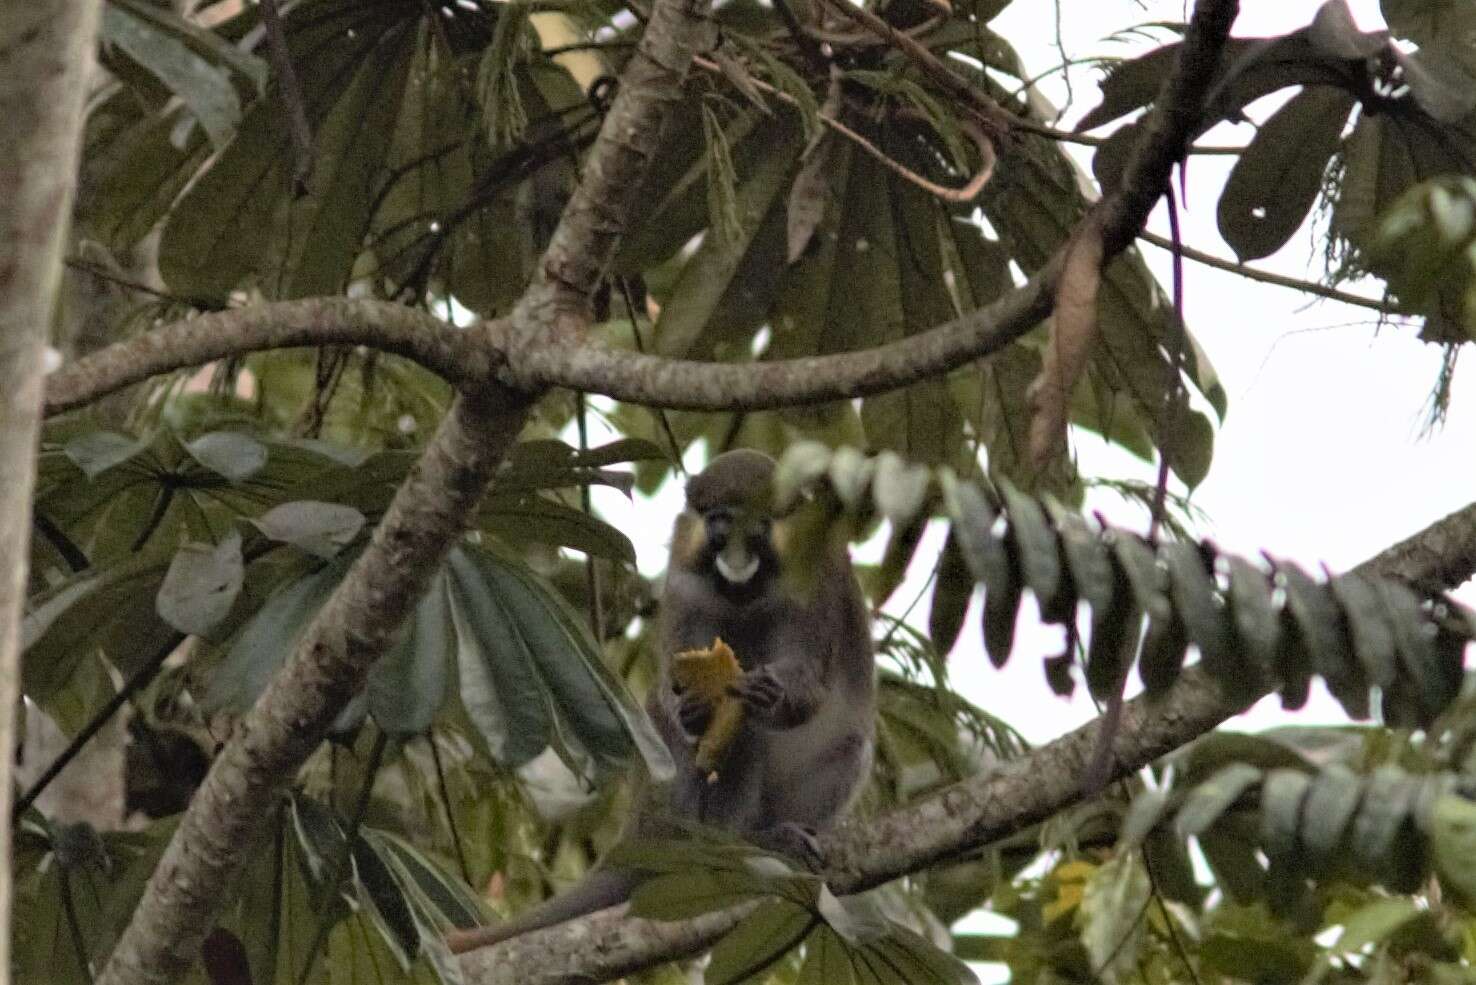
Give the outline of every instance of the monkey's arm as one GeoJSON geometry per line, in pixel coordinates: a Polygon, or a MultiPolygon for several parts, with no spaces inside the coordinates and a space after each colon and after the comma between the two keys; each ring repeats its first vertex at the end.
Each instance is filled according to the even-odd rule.
{"type": "Polygon", "coordinates": [[[585,876],[579,883],[522,914],[495,925],[453,931],[447,934],[446,943],[451,953],[458,954],[493,945],[529,932],[558,924],[626,901],[641,878],[636,873],[617,869],[596,869],[585,876]]]}
{"type": "Polygon", "coordinates": [[[802,650],[785,653],[780,659],[768,662],[743,673],[733,687],[731,691],[743,701],[746,711],[761,725],[774,729],[791,729],[803,724],[813,716],[823,697],[823,683],[818,662],[802,650]]]}

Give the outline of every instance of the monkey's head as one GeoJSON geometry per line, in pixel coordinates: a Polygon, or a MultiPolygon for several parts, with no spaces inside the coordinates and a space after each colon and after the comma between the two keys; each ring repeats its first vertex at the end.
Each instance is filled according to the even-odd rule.
{"type": "Polygon", "coordinates": [[[771,483],[776,463],[762,452],[744,449],[723,453],[687,483],[687,508],[678,520],[673,550],[673,562],[708,576],[723,595],[740,599],[755,596],[778,575],[779,561],[772,534],[771,483]]]}

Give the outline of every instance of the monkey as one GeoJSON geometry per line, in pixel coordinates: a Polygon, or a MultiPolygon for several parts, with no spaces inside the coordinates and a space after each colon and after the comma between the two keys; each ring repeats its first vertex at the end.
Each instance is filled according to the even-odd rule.
{"type": "MultiPolygon", "coordinates": [[[[661,785],[643,784],[621,842],[674,835],[682,822],[698,822],[733,832],[761,847],[790,855],[812,869],[819,864],[817,839],[847,812],[871,770],[876,696],[875,663],[869,616],[844,543],[827,544],[805,588],[785,577],[782,520],[770,508],[770,487],[776,463],[764,453],[743,449],[723,453],[687,483],[686,507],[676,520],[660,612],[659,675],[645,705],[675,764],[675,778],[661,785]],[[731,690],[744,705],[744,721],[714,776],[695,764],[695,745],[711,719],[713,707],[675,683],[671,669],[677,653],[711,646],[716,637],[730,645],[742,670],[731,690]]],[[[446,944],[453,953],[463,953],[625,902],[642,880],[642,873],[598,865],[575,887],[500,925],[449,933],[446,944]]]]}

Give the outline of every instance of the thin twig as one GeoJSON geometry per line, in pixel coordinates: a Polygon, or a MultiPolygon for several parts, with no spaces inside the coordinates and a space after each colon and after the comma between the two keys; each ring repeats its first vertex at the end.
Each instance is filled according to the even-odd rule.
{"type": "Polygon", "coordinates": [[[1178,254],[1204,265],[1243,276],[1250,280],[1282,287],[1390,315],[1411,315],[1394,303],[1352,294],[1322,285],[1251,267],[1218,257],[1181,243],[1177,245],[1170,239],[1144,230],[1139,233],[1139,238],[1151,244],[1178,254]]]}

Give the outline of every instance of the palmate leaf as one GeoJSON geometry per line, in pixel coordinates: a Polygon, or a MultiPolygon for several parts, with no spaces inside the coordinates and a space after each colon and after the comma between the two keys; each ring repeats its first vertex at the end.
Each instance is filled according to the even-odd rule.
{"type": "MultiPolygon", "coordinates": [[[[504,766],[520,766],[551,745],[576,766],[611,767],[637,754],[657,777],[670,769],[665,748],[636,704],[602,664],[591,639],[549,588],[520,563],[463,545],[455,550],[416,607],[401,639],[369,669],[366,700],[349,704],[334,723],[336,732],[354,728],[366,712],[385,733],[404,738],[424,733],[439,716],[448,713],[447,700],[454,694],[482,750],[504,766]]],[[[210,680],[205,706],[242,713],[254,703],[343,577],[351,560],[349,555],[280,588],[238,632],[210,680]]]]}

